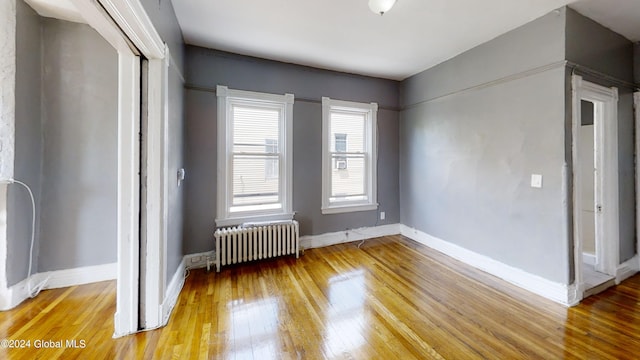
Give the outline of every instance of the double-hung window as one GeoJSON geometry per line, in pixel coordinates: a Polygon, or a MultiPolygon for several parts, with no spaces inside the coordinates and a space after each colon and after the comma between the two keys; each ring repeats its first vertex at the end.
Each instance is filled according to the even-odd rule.
{"type": "Polygon", "coordinates": [[[376,188],[376,154],[377,104],[342,101],[322,97],[322,113],[323,119],[322,134],[323,138],[322,191],[322,213],[325,214],[373,210],[377,209],[376,188]]]}
{"type": "Polygon", "coordinates": [[[292,110],[294,99],[292,94],[279,95],[228,89],[224,86],[217,86],[218,106],[218,197],[217,226],[234,225],[249,221],[259,221],[292,219],[291,199],[292,179],[292,110]]]}

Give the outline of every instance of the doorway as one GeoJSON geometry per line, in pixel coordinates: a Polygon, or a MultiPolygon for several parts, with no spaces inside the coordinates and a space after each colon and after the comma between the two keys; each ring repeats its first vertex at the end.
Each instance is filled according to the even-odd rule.
{"type": "MultiPolygon", "coordinates": [[[[157,175],[147,182],[145,203],[141,203],[141,170],[145,169],[147,174],[156,174],[152,170],[160,167],[162,163],[161,152],[163,143],[159,141],[148,141],[147,158],[141,158],[141,132],[149,139],[160,139],[164,105],[162,101],[163,87],[163,66],[165,62],[165,47],[139,0],[105,0],[89,2],[85,0],[69,0],[73,12],[102,36],[117,52],[118,71],[117,168],[117,264],[116,311],[114,315],[114,337],[130,334],[145,328],[161,326],[163,289],[160,285],[165,271],[159,259],[165,241],[162,236],[151,236],[150,229],[158,229],[162,223],[163,200],[161,192],[157,188],[162,179],[157,175]],[[149,240],[141,244],[140,223],[145,225],[149,240]],[[152,255],[145,265],[140,263],[140,252],[152,255]],[[144,71],[146,82],[146,92],[142,92],[141,78],[144,71]],[[144,313],[140,312],[140,292],[145,300],[144,313]],[[151,290],[142,288],[140,279],[141,267],[144,283],[151,290]],[[144,218],[140,216],[142,206],[147,208],[144,218]],[[149,66],[143,69],[141,65],[143,58],[149,66]]],[[[46,0],[58,4],[59,0],[46,0]]]]}
{"type": "Polygon", "coordinates": [[[573,88],[573,132],[574,240],[574,258],[578,300],[597,293],[615,284],[615,279],[619,261],[618,184],[617,119],[617,106],[618,96],[616,88],[607,88],[584,80],[579,76],[574,75],[572,80],[573,88]]]}

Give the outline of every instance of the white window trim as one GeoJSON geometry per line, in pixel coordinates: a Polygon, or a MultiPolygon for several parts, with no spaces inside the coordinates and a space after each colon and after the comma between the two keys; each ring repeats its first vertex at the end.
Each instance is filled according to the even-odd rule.
{"type": "Polygon", "coordinates": [[[247,222],[264,221],[289,220],[293,219],[292,202],[292,168],[293,130],[292,126],[294,95],[289,93],[282,95],[230,89],[225,86],[218,85],[216,90],[218,107],[217,114],[218,118],[217,123],[217,139],[218,143],[217,148],[218,153],[217,158],[217,217],[215,221],[217,227],[237,225],[247,222]],[[284,125],[281,130],[283,141],[282,157],[284,164],[281,175],[280,191],[282,198],[282,208],[275,212],[271,210],[256,211],[238,216],[229,212],[230,203],[232,199],[232,188],[227,185],[233,183],[230,155],[233,149],[233,141],[232,134],[228,130],[232,121],[230,117],[231,103],[239,100],[260,101],[271,104],[277,103],[284,105],[284,125]]]}
{"type": "Polygon", "coordinates": [[[378,106],[377,103],[365,103],[337,100],[324,97],[322,99],[322,206],[321,208],[322,214],[333,214],[351,212],[376,210],[378,208],[377,197],[377,115],[378,106]],[[332,163],[330,153],[331,143],[330,132],[330,113],[332,109],[340,109],[361,111],[368,114],[367,124],[366,147],[367,156],[365,158],[368,171],[366,175],[367,178],[366,191],[370,199],[365,202],[361,201],[345,202],[339,205],[330,204],[332,163]]]}

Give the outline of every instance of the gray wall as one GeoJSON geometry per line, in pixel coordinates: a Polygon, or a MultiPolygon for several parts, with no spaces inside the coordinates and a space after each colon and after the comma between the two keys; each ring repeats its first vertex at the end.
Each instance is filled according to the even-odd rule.
{"type": "Polygon", "coordinates": [[[631,82],[633,78],[633,44],[627,39],[592,20],[580,14],[569,7],[566,12],[566,59],[570,61],[607,74],[616,78],[631,82]]]}
{"type": "Polygon", "coordinates": [[[404,107],[427,100],[432,99],[470,87],[491,82],[504,77],[516,74],[564,60],[564,9],[557,12],[553,12],[523,26],[513,30],[430,69],[426,70],[403,81],[401,87],[401,103],[404,107]]]}
{"type": "MultiPolygon", "coordinates": [[[[162,39],[169,47],[172,59],[172,63],[169,72],[169,145],[169,156],[168,160],[169,172],[168,182],[169,186],[168,211],[169,212],[167,242],[167,275],[166,280],[168,284],[183,258],[183,241],[182,237],[183,229],[184,203],[184,187],[177,188],[176,176],[177,168],[184,168],[184,141],[183,137],[184,117],[184,86],[182,77],[184,73],[184,44],[182,34],[171,1],[165,0],[141,0],[142,5],[162,39]]],[[[191,177],[191,174],[187,173],[187,177],[191,177]]]]}
{"type": "MultiPolygon", "coordinates": [[[[177,179],[177,170],[185,167],[184,156],[184,123],[185,121],[183,112],[184,106],[184,88],[182,78],[176,66],[170,66],[169,71],[169,127],[168,132],[169,136],[168,143],[168,197],[167,201],[168,209],[167,260],[167,282],[170,281],[183,258],[183,235],[184,213],[184,194],[185,190],[184,182],[178,188],[177,179]]],[[[191,176],[187,173],[187,179],[191,176]]]]}
{"type": "MultiPolygon", "coordinates": [[[[16,178],[30,184],[36,197],[38,212],[37,234],[36,255],[39,248],[41,255],[34,265],[34,271],[45,271],[116,262],[117,106],[117,54],[97,33],[87,26],[50,19],[42,19],[22,1],[18,1],[18,60],[16,146],[16,178]]],[[[171,279],[182,258],[183,206],[183,188],[178,188],[175,175],[178,168],[184,167],[183,114],[184,89],[183,85],[184,47],[181,32],[170,1],[143,0],[143,5],[160,35],[170,48],[172,59],[169,75],[169,199],[167,281],[171,279]]],[[[31,209],[27,193],[17,185],[12,185],[9,191],[8,219],[9,243],[8,276],[10,286],[26,278],[30,231],[31,209]]]]}
{"type": "Polygon", "coordinates": [[[568,221],[566,213],[565,164],[565,89],[564,68],[560,63],[564,58],[564,9],[551,13],[406,80],[401,83],[400,162],[400,185],[401,223],[509,265],[557,282],[568,283],[570,279],[569,265],[568,221]],[[530,174],[543,174],[543,189],[530,188],[530,174]]]}
{"type": "MultiPolygon", "coordinates": [[[[184,136],[183,132],[184,122],[184,86],[182,77],[184,73],[184,44],[182,34],[171,1],[161,0],[141,0],[142,4],[163,41],[169,46],[172,62],[169,72],[169,145],[169,156],[168,160],[169,172],[168,182],[169,186],[168,211],[169,212],[167,242],[167,275],[166,280],[168,284],[183,258],[183,240],[182,236],[183,230],[184,204],[184,187],[178,188],[176,178],[177,169],[184,167],[184,136]]],[[[191,177],[191,174],[187,173],[187,177],[191,177]]]]}
{"type": "Polygon", "coordinates": [[[640,42],[638,42],[634,44],[634,79],[636,84],[640,84],[640,42]]]}
{"type": "MultiPolygon", "coordinates": [[[[633,111],[633,92],[631,88],[615,81],[615,79],[630,83],[634,81],[633,52],[633,43],[622,36],[583,16],[572,9],[568,9],[566,15],[566,59],[579,65],[575,71],[578,75],[582,75],[586,80],[605,86],[616,86],[619,92],[618,113],[618,156],[619,178],[620,258],[621,262],[627,260],[636,253],[635,218],[634,116],[633,111]],[[607,76],[598,75],[586,70],[594,70],[607,76]]],[[[568,68],[566,77],[570,78],[573,68],[568,68]]],[[[570,112],[567,121],[570,121],[570,112]]]]}
{"type": "Polygon", "coordinates": [[[605,85],[619,87],[619,142],[621,262],[635,254],[634,160],[632,99],[630,89],[615,81],[633,82],[633,48],[629,41],[568,8],[562,8],[402,82],[401,86],[400,171],[401,223],[534,274],[563,283],[572,282],[571,175],[571,95],[570,76],[573,69],[555,66],[564,59],[580,65],[575,73],[584,75],[585,79],[605,85]],[[532,172],[544,175],[542,190],[529,188],[529,180],[532,172]],[[609,79],[594,75],[584,69],[605,73],[609,79]]]}
{"type": "Polygon", "coordinates": [[[187,83],[186,102],[186,157],[188,174],[184,240],[184,253],[194,253],[213,250],[212,236],[215,224],[216,210],[216,95],[212,90],[218,85],[225,85],[235,89],[275,93],[293,93],[296,97],[294,116],[293,208],[300,223],[302,235],[317,234],[361,227],[395,223],[399,223],[398,182],[398,111],[398,82],[323,70],[236,55],[187,45],[186,54],[187,83]],[[386,211],[386,221],[377,221],[378,216],[376,211],[329,215],[321,215],[321,106],[320,101],[322,96],[345,100],[365,102],[377,102],[381,108],[378,114],[379,139],[378,192],[379,211],[386,211]]]}
{"type": "Polygon", "coordinates": [[[41,203],[39,272],[116,262],[117,138],[117,94],[118,84],[117,53],[98,33],[86,25],[45,18],[43,22],[43,70],[42,103],[43,139],[42,198],[41,203]]]}
{"type": "Polygon", "coordinates": [[[181,29],[180,28],[172,5],[172,1],[166,0],[140,0],[146,12],[160,36],[170,49],[172,55],[180,72],[184,73],[184,43],[181,29]]]}
{"type": "MultiPolygon", "coordinates": [[[[19,0],[16,3],[17,19],[16,23],[17,51],[16,83],[15,166],[14,178],[28,184],[32,190],[36,201],[37,220],[39,216],[40,189],[42,157],[41,135],[42,131],[41,120],[41,58],[40,54],[41,34],[41,26],[40,17],[27,5],[23,1],[19,0]]],[[[13,285],[27,277],[32,215],[31,203],[28,191],[15,183],[9,187],[7,220],[8,224],[7,267],[8,285],[13,285]]],[[[33,272],[37,271],[36,255],[39,248],[35,247],[33,272]]],[[[36,239],[38,224],[36,223],[36,239]]]]}

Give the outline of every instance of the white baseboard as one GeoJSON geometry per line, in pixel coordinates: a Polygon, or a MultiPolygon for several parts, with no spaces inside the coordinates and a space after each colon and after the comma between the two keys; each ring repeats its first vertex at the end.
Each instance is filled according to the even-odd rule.
{"type": "Polygon", "coordinates": [[[337,244],[363,240],[384,236],[395,235],[400,234],[400,224],[390,224],[372,227],[366,227],[316,235],[306,235],[300,237],[300,248],[305,249],[323,247],[337,244]]]}
{"type": "MultiPolygon", "coordinates": [[[[113,280],[117,279],[117,262],[114,263],[84,267],[40,273],[35,275],[41,279],[49,278],[44,288],[45,289],[49,289],[67,287],[109,280],[113,280]]],[[[36,284],[40,282],[35,279],[36,284]]]]}
{"type": "Polygon", "coordinates": [[[185,274],[187,269],[203,268],[207,266],[207,261],[212,267],[214,264],[213,250],[208,252],[205,252],[185,255],[173,276],[167,287],[164,300],[162,306],[162,323],[160,326],[166,325],[175,306],[185,282],[185,274]]]}
{"type": "Polygon", "coordinates": [[[30,280],[32,288],[45,281],[43,289],[50,289],[74,286],[109,280],[113,280],[117,278],[117,263],[106,264],[45,272],[35,274],[10,287],[5,293],[10,302],[1,305],[0,310],[8,310],[17,306],[29,297],[28,288],[28,284],[30,280]]]}
{"type": "Polygon", "coordinates": [[[595,265],[596,261],[596,257],[595,254],[585,253],[583,252],[582,256],[583,262],[584,264],[591,265],[595,265]]]}
{"type": "Polygon", "coordinates": [[[549,299],[565,305],[574,305],[578,302],[577,297],[577,292],[574,286],[554,282],[536,275],[508,265],[454,244],[440,239],[415,229],[400,224],[401,234],[411,239],[427,246],[465,263],[527,290],[549,299]]]}
{"type": "Polygon", "coordinates": [[[1,311],[9,310],[17,306],[24,301],[29,297],[27,285],[29,279],[25,279],[14,285],[9,287],[3,291],[3,297],[4,301],[0,308],[1,311]]]}
{"type": "Polygon", "coordinates": [[[12,301],[12,296],[10,290],[4,286],[0,286],[0,311],[5,311],[10,309],[14,307],[15,306],[12,306],[13,302],[12,301]]]}
{"type": "MultiPolygon", "coordinates": [[[[396,235],[400,234],[400,224],[389,224],[372,227],[365,227],[336,232],[327,233],[316,235],[309,235],[301,236],[299,240],[301,249],[306,249],[322,247],[338,244],[369,239],[383,236],[396,235]]],[[[207,267],[208,265],[214,267],[215,265],[215,250],[206,252],[190,254],[184,256],[184,260],[186,267],[190,269],[207,267]]]]}
{"type": "Polygon", "coordinates": [[[637,254],[630,259],[619,265],[616,270],[616,284],[620,284],[623,281],[634,275],[640,271],[640,259],[637,254]]]}
{"type": "Polygon", "coordinates": [[[185,264],[187,256],[185,256],[179,265],[171,280],[168,285],[165,293],[165,297],[163,301],[162,308],[162,322],[161,327],[167,324],[172,311],[176,304],[179,296],[184,284],[185,280],[185,272],[186,268],[185,264]]]}

